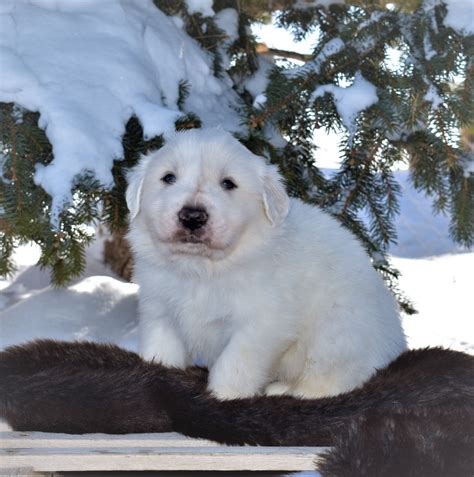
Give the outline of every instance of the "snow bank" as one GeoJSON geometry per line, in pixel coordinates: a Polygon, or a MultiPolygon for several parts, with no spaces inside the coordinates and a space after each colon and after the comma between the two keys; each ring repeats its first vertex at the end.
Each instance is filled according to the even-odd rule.
{"type": "Polygon", "coordinates": [[[403,320],[403,326],[408,339],[408,343],[411,348],[417,348],[438,345],[474,354],[474,328],[472,324],[472,307],[471,300],[473,284],[472,279],[472,271],[474,267],[474,252],[465,254],[447,255],[429,259],[394,259],[393,263],[401,271],[400,286],[412,299],[419,313],[411,316],[405,316],[403,320]]]}
{"type": "Polygon", "coordinates": [[[438,256],[447,254],[467,252],[462,246],[454,243],[451,238],[449,232],[450,218],[442,213],[434,215],[432,207],[433,199],[429,197],[423,192],[418,191],[412,187],[409,171],[395,171],[394,175],[401,188],[400,207],[400,214],[395,217],[395,225],[398,236],[398,243],[390,246],[390,252],[393,256],[407,258],[422,258],[438,256]]]}
{"type": "MultiPolygon", "coordinates": [[[[53,146],[54,160],[48,167],[38,167],[35,179],[53,198],[53,223],[64,202],[70,199],[71,182],[76,175],[86,170],[92,171],[100,182],[107,186],[112,184],[111,168],[114,160],[123,157],[121,139],[128,119],[133,113],[139,118],[148,138],[173,128],[174,122],[181,114],[177,105],[179,82],[188,81],[190,92],[184,110],[196,112],[207,126],[219,125],[230,130],[239,130],[239,120],[233,108],[237,103],[237,95],[232,91],[230,78],[219,80],[213,76],[212,59],[179,27],[179,23],[156,8],[150,0],[77,0],[3,0],[0,7],[0,61],[2,73],[0,77],[0,101],[16,103],[30,110],[40,111],[40,122],[53,146]]],[[[210,2],[194,2],[202,7],[210,2]]]]}
{"type": "Polygon", "coordinates": [[[5,309],[1,315],[0,348],[26,341],[43,338],[70,340],[88,340],[102,342],[112,342],[133,350],[137,350],[137,286],[104,276],[93,276],[84,279],[77,284],[64,289],[48,287],[35,292],[24,290],[16,304],[5,309]]]}

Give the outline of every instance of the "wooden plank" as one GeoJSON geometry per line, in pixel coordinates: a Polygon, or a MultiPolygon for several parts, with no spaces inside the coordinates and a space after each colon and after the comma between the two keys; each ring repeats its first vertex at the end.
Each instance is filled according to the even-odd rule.
{"type": "Polygon", "coordinates": [[[178,471],[195,470],[232,471],[236,470],[251,471],[266,471],[270,470],[289,471],[313,470],[318,457],[326,448],[304,447],[189,447],[185,448],[167,447],[154,448],[150,447],[138,447],[130,448],[124,447],[82,448],[12,448],[0,449],[0,468],[31,467],[37,472],[72,471],[136,471],[155,470],[178,471]]]}
{"type": "Polygon", "coordinates": [[[10,431],[12,430],[10,426],[4,421],[0,419],[0,431],[10,431]]]}
{"type": "Polygon", "coordinates": [[[42,474],[40,474],[36,473],[32,468],[16,468],[12,469],[8,468],[2,468],[0,469],[1,473],[0,475],[3,477],[37,477],[42,474]]]}
{"type": "Polygon", "coordinates": [[[96,447],[210,447],[216,447],[216,443],[209,440],[188,438],[181,434],[175,433],[128,434],[124,435],[96,434],[89,434],[81,435],[54,433],[32,432],[0,432],[0,448],[6,448],[10,447],[17,448],[45,448],[77,447],[81,448],[96,447]]]}

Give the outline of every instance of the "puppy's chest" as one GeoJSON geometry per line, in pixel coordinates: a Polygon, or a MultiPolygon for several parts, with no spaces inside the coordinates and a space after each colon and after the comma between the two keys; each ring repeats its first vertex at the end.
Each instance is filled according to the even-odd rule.
{"type": "Polygon", "coordinates": [[[236,327],[235,318],[236,317],[232,294],[222,286],[210,284],[206,286],[198,286],[194,285],[185,290],[180,301],[176,304],[175,315],[176,323],[188,350],[193,358],[204,359],[206,363],[212,363],[222,351],[236,327]]]}
{"type": "Polygon", "coordinates": [[[203,283],[201,284],[194,284],[187,286],[183,286],[182,299],[176,303],[177,319],[187,325],[193,325],[199,323],[202,325],[207,323],[211,324],[220,321],[228,321],[232,319],[233,301],[231,293],[223,287],[213,283],[207,284],[203,283]]]}

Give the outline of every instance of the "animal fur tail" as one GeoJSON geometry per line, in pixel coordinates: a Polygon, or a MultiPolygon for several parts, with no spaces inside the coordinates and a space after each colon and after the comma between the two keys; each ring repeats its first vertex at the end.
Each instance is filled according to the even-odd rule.
{"type": "Polygon", "coordinates": [[[205,391],[207,372],[199,368],[183,371],[145,362],[135,354],[110,345],[40,341],[0,352],[0,414],[14,429],[74,433],[104,432],[110,433],[157,432],[174,430],[191,436],[206,438],[229,444],[308,446],[333,446],[318,467],[324,477],[366,476],[430,476],[434,475],[471,476],[474,472],[474,357],[465,354],[436,348],[406,352],[355,391],[325,399],[306,400],[282,396],[220,401],[205,391]]]}
{"type": "Polygon", "coordinates": [[[168,412],[174,429],[190,436],[206,438],[229,444],[332,446],[332,450],[318,463],[318,469],[324,477],[423,476],[443,475],[450,476],[474,476],[474,357],[458,352],[435,348],[409,351],[403,354],[386,368],[379,371],[359,389],[334,397],[312,400],[302,400],[289,397],[258,397],[250,399],[219,401],[207,393],[193,392],[191,388],[182,389],[177,381],[167,380],[160,385],[161,408],[168,412]]]}
{"type": "Polygon", "coordinates": [[[465,414],[454,410],[450,412],[431,410],[425,414],[423,411],[402,413],[367,412],[354,419],[336,435],[332,450],[320,461],[318,469],[323,477],[371,477],[375,476],[392,477],[429,477],[436,476],[465,477],[474,475],[474,442],[472,414],[467,420],[465,414]]]}
{"type": "MultiPolygon", "coordinates": [[[[166,412],[157,407],[153,391],[155,387],[156,375],[160,373],[161,366],[146,363],[136,354],[112,345],[83,342],[64,342],[48,340],[40,340],[21,346],[13,346],[0,353],[0,418],[4,418],[13,429],[49,432],[60,432],[76,434],[101,432],[115,434],[155,432],[168,432],[172,430],[171,422],[166,412]]],[[[182,382],[188,379],[194,389],[204,389],[207,381],[207,372],[198,368],[185,371],[166,370],[168,378],[182,382]]]]}

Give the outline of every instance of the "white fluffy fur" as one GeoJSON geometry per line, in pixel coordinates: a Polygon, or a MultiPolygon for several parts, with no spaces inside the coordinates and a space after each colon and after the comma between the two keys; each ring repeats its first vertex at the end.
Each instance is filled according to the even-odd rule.
{"type": "Polygon", "coordinates": [[[205,361],[210,368],[209,388],[220,398],[246,397],[263,391],[315,397],[336,394],[356,387],[399,354],[406,346],[395,302],[358,241],[334,219],[319,209],[287,196],[277,170],[249,151],[230,135],[221,131],[194,130],[176,134],[158,151],[144,158],[130,175],[127,199],[132,219],[129,235],[135,258],[135,280],[140,286],[141,353],[145,358],[158,360],[167,365],[186,367],[198,358],[205,361]],[[183,242],[178,213],[184,205],[198,205],[206,208],[210,218],[195,243],[183,242]],[[231,177],[238,189],[223,190],[221,180],[231,177]],[[168,173],[176,174],[177,181],[169,186],[160,179],[168,173]]]}

